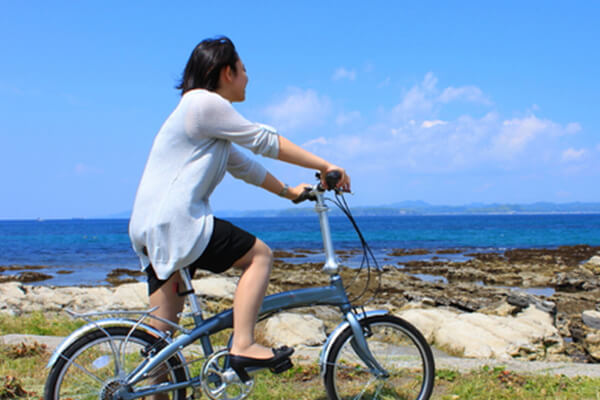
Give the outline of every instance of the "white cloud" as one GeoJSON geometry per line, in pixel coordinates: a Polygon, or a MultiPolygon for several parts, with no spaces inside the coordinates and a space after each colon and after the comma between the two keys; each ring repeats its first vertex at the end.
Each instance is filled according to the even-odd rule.
{"type": "Polygon", "coordinates": [[[337,68],[332,77],[332,79],[336,81],[339,80],[346,79],[352,81],[356,80],[356,71],[353,69],[349,70],[343,67],[337,68]]]}
{"type": "Polygon", "coordinates": [[[348,124],[356,121],[360,119],[362,114],[358,111],[350,111],[352,112],[343,113],[345,112],[340,113],[336,118],[336,124],[340,126],[348,124]]]}
{"type": "Polygon", "coordinates": [[[492,102],[486,98],[483,93],[478,87],[474,86],[466,86],[455,88],[450,86],[443,91],[439,97],[439,101],[443,103],[447,103],[460,100],[465,101],[484,104],[488,105],[492,102]]]}
{"type": "Polygon", "coordinates": [[[319,95],[316,91],[309,89],[304,90],[297,88],[290,88],[284,99],[277,103],[267,107],[264,112],[272,125],[280,131],[292,130],[321,123],[330,112],[331,106],[331,102],[328,97],[319,95]]]}
{"type": "Polygon", "coordinates": [[[511,157],[518,153],[522,152],[530,143],[540,138],[551,138],[571,134],[578,129],[579,124],[575,124],[571,123],[564,127],[557,123],[547,119],[540,119],[533,115],[523,118],[517,118],[503,121],[500,131],[493,139],[493,152],[500,156],[511,157]]]}
{"type": "Polygon", "coordinates": [[[437,85],[438,80],[432,72],[428,72],[425,76],[422,85],[423,89],[429,92],[435,90],[435,86],[437,85]]]}
{"type": "Polygon", "coordinates": [[[564,152],[564,143],[570,139],[565,133],[569,128],[548,119],[543,119],[533,115],[521,118],[504,119],[496,112],[489,112],[481,117],[466,115],[450,120],[433,119],[397,121],[392,118],[385,118],[373,124],[362,132],[349,135],[340,135],[328,138],[327,148],[335,149],[342,165],[351,165],[354,170],[388,173],[386,171],[407,171],[418,173],[438,173],[479,171],[545,171],[558,168],[557,161],[587,160],[587,152],[576,149],[564,152]]]}
{"type": "Polygon", "coordinates": [[[418,115],[429,114],[433,109],[434,103],[423,86],[417,85],[410,89],[403,97],[400,103],[393,108],[393,115],[399,119],[406,119],[418,115]]]}
{"type": "Polygon", "coordinates": [[[505,120],[503,122],[500,134],[494,138],[494,144],[498,151],[508,153],[512,153],[520,151],[540,133],[546,130],[553,122],[541,120],[532,115],[532,116],[521,119],[516,118],[511,120],[505,120]]]}
{"type": "Polygon", "coordinates": [[[565,129],[565,133],[568,134],[574,134],[580,131],[581,131],[582,128],[580,124],[578,123],[568,123],[565,129]]]}
{"type": "Polygon", "coordinates": [[[424,120],[421,126],[423,128],[431,128],[438,125],[445,125],[449,122],[440,120],[434,120],[430,121],[428,120],[424,120]]]}
{"type": "Polygon", "coordinates": [[[457,87],[450,86],[441,91],[437,87],[438,79],[432,72],[428,72],[421,83],[414,86],[406,92],[399,103],[394,107],[393,112],[394,117],[398,120],[404,120],[416,117],[426,118],[431,116],[436,113],[438,109],[449,103],[457,101],[465,101],[487,105],[491,105],[492,103],[483,92],[480,88],[472,85],[457,87]]]}
{"type": "Polygon", "coordinates": [[[311,147],[315,146],[328,145],[329,143],[329,141],[324,137],[318,137],[318,138],[310,140],[306,142],[301,145],[303,147],[311,147]]]}
{"type": "MultiPolygon", "coordinates": [[[[472,85],[459,87],[447,86],[443,89],[433,73],[427,73],[422,81],[405,91],[395,106],[387,109],[380,106],[371,114],[355,111],[340,111],[326,130],[314,136],[324,135],[311,140],[305,139],[303,146],[347,168],[359,171],[363,174],[372,173],[397,176],[407,173],[430,174],[465,173],[485,174],[491,171],[505,172],[512,171],[525,174],[544,174],[552,170],[561,175],[567,168],[581,167],[578,171],[584,171],[593,158],[588,155],[590,151],[600,151],[600,143],[585,150],[571,144],[573,136],[582,130],[580,123],[574,122],[564,124],[538,116],[529,109],[512,112],[520,116],[507,118],[492,109],[481,115],[465,114],[453,117],[448,112],[453,101],[466,101],[489,105],[486,94],[472,85]]],[[[319,114],[323,116],[322,109],[332,109],[329,99],[309,90],[301,91],[297,89],[276,108],[282,112],[270,114],[278,117],[297,115],[302,118],[316,119],[319,114]],[[311,107],[297,107],[304,112],[293,112],[291,104],[310,104],[311,107]]]]}
{"type": "Polygon", "coordinates": [[[572,148],[567,148],[562,154],[561,160],[564,162],[571,162],[578,161],[582,159],[586,156],[587,152],[585,149],[579,149],[579,150],[572,148]]]}

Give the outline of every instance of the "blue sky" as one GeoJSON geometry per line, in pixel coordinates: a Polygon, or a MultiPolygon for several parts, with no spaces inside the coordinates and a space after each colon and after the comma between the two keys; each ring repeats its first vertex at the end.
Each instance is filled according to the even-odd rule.
{"type": "MultiPolygon", "coordinates": [[[[346,168],[353,179],[352,205],[381,205],[406,200],[422,200],[435,204],[600,201],[600,125],[598,113],[600,35],[598,2],[381,2],[348,1],[340,2],[211,2],[93,1],[14,2],[2,2],[0,32],[0,168],[3,177],[0,192],[0,219],[107,216],[129,210],[154,136],[179,99],[175,85],[194,45],[204,38],[223,34],[232,38],[248,70],[247,101],[235,107],[249,119],[275,126],[285,137],[346,168]]],[[[290,207],[276,196],[227,177],[210,198],[215,211],[290,207]]],[[[311,171],[259,158],[275,176],[291,184],[312,180],[311,171]]]]}

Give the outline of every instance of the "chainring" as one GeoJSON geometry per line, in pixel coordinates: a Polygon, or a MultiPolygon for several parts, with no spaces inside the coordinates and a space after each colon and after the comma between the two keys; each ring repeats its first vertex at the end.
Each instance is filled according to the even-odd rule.
{"type": "Polygon", "coordinates": [[[213,400],[241,400],[247,398],[252,391],[254,383],[253,378],[246,382],[241,381],[237,374],[233,369],[229,367],[229,353],[227,349],[223,349],[214,353],[207,358],[202,368],[201,375],[202,388],[207,397],[213,400]]]}

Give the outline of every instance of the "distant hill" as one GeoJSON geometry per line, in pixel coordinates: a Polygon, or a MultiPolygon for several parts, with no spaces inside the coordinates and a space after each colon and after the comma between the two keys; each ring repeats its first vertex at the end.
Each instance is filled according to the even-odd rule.
{"type": "MultiPolygon", "coordinates": [[[[600,214],[600,202],[580,202],[562,203],[540,202],[528,204],[514,204],[494,203],[490,204],[478,203],[457,206],[439,205],[433,205],[423,201],[404,201],[387,205],[373,206],[351,207],[353,215],[358,216],[444,215],[462,215],[495,214],[503,215],[518,214],[559,214],[563,213],[584,214],[600,214]]],[[[284,209],[254,210],[241,211],[235,210],[220,210],[217,214],[221,217],[282,217],[309,216],[314,214],[314,209],[311,205],[284,209]]],[[[107,218],[128,218],[132,212],[128,211],[104,217],[107,218]]],[[[331,204],[331,215],[342,215],[341,211],[331,204]]]]}
{"type": "MultiPolygon", "coordinates": [[[[528,204],[508,204],[494,203],[490,204],[478,203],[457,206],[439,205],[433,205],[423,201],[404,201],[388,205],[363,207],[352,207],[352,213],[356,216],[390,216],[413,215],[466,215],[489,214],[548,214],[571,213],[600,213],[600,203],[586,203],[580,202],[562,203],[539,202],[528,204]]],[[[219,215],[225,217],[272,217],[283,216],[287,217],[311,215],[315,212],[313,207],[299,207],[277,210],[226,211],[220,211],[219,215]]],[[[342,215],[340,211],[331,206],[331,215],[342,215]]]]}

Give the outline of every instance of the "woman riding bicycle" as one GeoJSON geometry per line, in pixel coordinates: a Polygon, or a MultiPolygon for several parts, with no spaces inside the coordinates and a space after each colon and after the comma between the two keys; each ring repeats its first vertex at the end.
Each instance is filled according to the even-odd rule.
{"type": "MultiPolygon", "coordinates": [[[[268,126],[247,121],[230,104],[245,101],[245,90],[248,80],[244,66],[231,41],[225,37],[203,40],[194,49],[187,63],[180,85],[182,96],[178,105],[162,126],[155,139],[136,196],[129,227],[132,244],[148,277],[150,307],[159,306],[155,315],[177,323],[185,298],[177,295],[182,282],[178,270],[189,267],[192,276],[197,267],[221,273],[233,266],[243,270],[234,297],[233,341],[230,349],[232,366],[241,369],[254,366],[272,367],[288,359],[292,351],[287,347],[271,350],[255,342],[254,332],[257,316],[265,294],[272,264],[272,252],[266,244],[252,235],[226,221],[213,217],[208,198],[227,172],[235,177],[291,200],[297,198],[305,188],[304,183],[291,188],[283,184],[258,163],[245,155],[237,146],[242,146],[257,154],[319,171],[324,179],[328,171],[339,170],[342,176],[337,188],[350,191],[350,179],[344,170],[297,146],[268,126]]],[[[167,324],[154,320],[153,326],[164,331],[168,328],[167,324]]]]}

